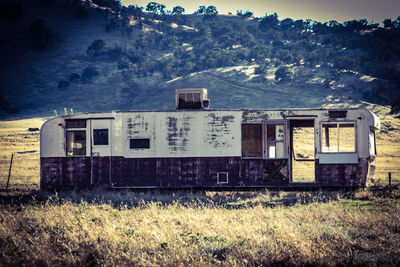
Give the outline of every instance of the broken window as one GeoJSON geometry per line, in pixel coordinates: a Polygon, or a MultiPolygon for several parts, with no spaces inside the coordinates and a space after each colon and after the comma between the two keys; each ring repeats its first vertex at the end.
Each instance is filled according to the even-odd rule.
{"type": "Polygon", "coordinates": [[[321,147],[322,152],[356,152],[356,139],[355,124],[352,122],[329,122],[325,123],[322,123],[321,139],[322,149],[321,147]]]}
{"type": "Polygon", "coordinates": [[[96,145],[108,145],[108,129],[94,129],[93,132],[93,144],[96,145]]]}
{"type": "Polygon", "coordinates": [[[262,124],[242,124],[242,157],[257,157],[262,158],[263,154],[262,133],[262,124]]]}
{"type": "Polygon", "coordinates": [[[137,138],[133,139],[130,139],[130,148],[133,149],[146,149],[150,148],[150,139],[148,138],[137,138]]]}
{"type": "Polygon", "coordinates": [[[86,131],[67,131],[66,134],[66,150],[67,156],[85,156],[86,154],[86,131]]]}
{"type": "Polygon", "coordinates": [[[265,158],[269,159],[282,158],[287,158],[285,146],[285,128],[286,122],[267,122],[265,125],[265,158]]]}

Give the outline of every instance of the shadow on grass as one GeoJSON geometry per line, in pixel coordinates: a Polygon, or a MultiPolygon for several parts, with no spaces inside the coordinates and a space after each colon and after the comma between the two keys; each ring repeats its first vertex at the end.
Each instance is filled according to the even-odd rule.
{"type": "MultiPolygon", "coordinates": [[[[361,200],[367,200],[374,197],[374,193],[367,191],[355,191],[351,192],[333,191],[328,191],[300,192],[296,191],[288,192],[262,190],[241,192],[243,191],[225,191],[217,192],[213,191],[189,190],[112,190],[101,188],[96,188],[89,190],[78,190],[58,192],[49,192],[37,190],[19,190],[15,188],[8,191],[0,190],[0,205],[40,205],[49,204],[60,205],[66,203],[73,203],[78,204],[83,202],[95,205],[107,204],[117,209],[138,207],[145,208],[155,203],[160,206],[165,207],[173,205],[181,205],[185,207],[208,208],[242,209],[251,208],[258,206],[273,208],[279,206],[290,207],[298,204],[323,203],[345,199],[352,200],[356,199],[361,200]]],[[[387,197],[393,197],[393,191],[385,193],[387,197]]],[[[395,197],[400,195],[398,189],[395,197]]]]}

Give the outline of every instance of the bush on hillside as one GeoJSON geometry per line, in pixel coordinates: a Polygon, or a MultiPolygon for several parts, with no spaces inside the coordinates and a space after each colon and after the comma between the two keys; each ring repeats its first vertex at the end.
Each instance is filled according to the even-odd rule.
{"type": "Polygon", "coordinates": [[[279,67],[275,73],[275,80],[278,81],[286,81],[291,79],[291,75],[292,73],[288,67],[286,66],[281,66],[280,69],[279,67]]]}
{"type": "Polygon", "coordinates": [[[78,73],[71,73],[69,77],[69,81],[72,82],[79,80],[81,77],[78,73]]]}
{"type": "Polygon", "coordinates": [[[98,40],[93,41],[91,45],[88,47],[87,52],[88,55],[91,56],[96,57],[94,56],[99,56],[104,54],[106,50],[105,45],[105,41],[101,39],[96,39],[98,40]]]}
{"type": "Polygon", "coordinates": [[[92,66],[86,67],[83,71],[81,76],[83,81],[86,82],[91,81],[92,78],[99,75],[99,73],[96,67],[92,66]]]}

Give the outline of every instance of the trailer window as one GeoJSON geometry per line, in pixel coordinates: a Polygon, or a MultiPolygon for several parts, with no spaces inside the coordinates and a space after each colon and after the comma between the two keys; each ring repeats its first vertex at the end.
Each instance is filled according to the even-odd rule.
{"type": "Polygon", "coordinates": [[[108,129],[94,129],[93,132],[93,144],[96,145],[108,145],[108,129]]]}
{"type": "Polygon", "coordinates": [[[267,122],[265,125],[265,158],[269,159],[282,158],[286,158],[285,145],[285,122],[278,122],[280,123],[272,122],[267,122]]]}
{"type": "Polygon", "coordinates": [[[375,135],[375,131],[371,129],[369,135],[369,154],[372,155],[376,155],[376,148],[375,135]]]}
{"type": "Polygon", "coordinates": [[[321,139],[322,149],[321,147],[322,152],[356,152],[356,139],[355,124],[351,122],[330,122],[328,123],[322,123],[322,129],[321,134],[322,141],[321,139]]]}
{"type": "Polygon", "coordinates": [[[130,139],[130,148],[133,149],[149,149],[150,147],[150,139],[148,138],[137,138],[133,139],[130,139]]]}
{"type": "Polygon", "coordinates": [[[86,131],[67,131],[66,134],[66,148],[67,156],[82,156],[86,155],[86,131]]]}
{"type": "Polygon", "coordinates": [[[262,147],[263,149],[262,136],[262,124],[242,124],[242,156],[245,157],[257,157],[262,158],[263,154],[262,147]]]}

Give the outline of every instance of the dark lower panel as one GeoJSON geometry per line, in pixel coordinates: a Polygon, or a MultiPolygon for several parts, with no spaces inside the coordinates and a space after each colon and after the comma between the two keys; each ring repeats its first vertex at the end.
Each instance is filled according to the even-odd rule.
{"type": "Polygon", "coordinates": [[[368,169],[368,159],[359,159],[359,164],[319,164],[318,159],[316,162],[316,182],[321,186],[346,186],[350,187],[357,186],[365,186],[368,169]]]}
{"type": "MultiPolygon", "coordinates": [[[[54,189],[60,189],[83,188],[91,186],[140,187],[182,188],[195,187],[221,188],[244,187],[296,187],[296,184],[289,183],[288,174],[288,160],[243,159],[240,157],[204,157],[182,158],[140,158],[104,157],[62,157],[60,158],[41,158],[41,188],[49,190],[54,189]]],[[[368,161],[361,158],[359,164],[316,164],[316,187],[345,186],[351,187],[356,186],[365,186],[368,169],[368,161]]]]}
{"type": "Polygon", "coordinates": [[[90,172],[90,158],[86,157],[64,157],[60,158],[41,158],[41,188],[49,190],[54,189],[59,189],[82,188],[87,187],[91,184],[90,177],[91,177],[90,172]]]}

